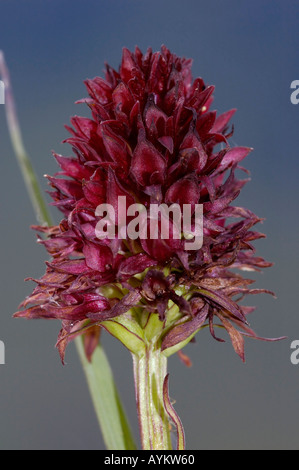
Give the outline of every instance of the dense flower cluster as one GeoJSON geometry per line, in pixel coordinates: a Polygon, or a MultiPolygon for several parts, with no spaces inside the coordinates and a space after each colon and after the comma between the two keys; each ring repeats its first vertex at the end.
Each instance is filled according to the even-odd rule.
{"type": "Polygon", "coordinates": [[[235,174],[239,164],[252,149],[245,147],[230,147],[228,140],[233,133],[228,124],[235,113],[234,109],[220,115],[210,109],[213,99],[214,86],[206,86],[201,78],[192,79],[190,60],[176,56],[163,46],[160,52],[154,53],[149,48],[144,55],[137,47],[133,53],[124,48],[119,72],[107,65],[105,79],[98,77],[85,82],[90,97],[79,101],[88,104],[92,118],[74,116],[71,120],[72,127],[66,127],[71,135],[66,141],[72,146],[74,154],[70,157],[53,154],[62,170],[54,177],[48,177],[53,190],[51,194],[55,204],[65,216],[57,227],[36,227],[41,234],[39,240],[51,256],[45,275],[39,280],[32,294],[23,303],[17,317],[55,319],[63,321],[58,343],[62,359],[67,342],[78,332],[85,335],[86,353],[90,357],[99,335],[101,322],[108,321],[135,309],[141,324],[146,324],[145,316],[154,312],[165,326],[160,339],[162,351],[187,341],[206,324],[215,338],[214,325],[216,318],[228,332],[237,353],[244,359],[243,334],[256,337],[245,319],[253,308],[241,306],[240,301],[246,294],[262,292],[249,287],[253,281],[235,273],[234,268],[246,271],[258,270],[272,265],[256,255],[251,242],[264,236],[251,228],[262,220],[247,209],[231,205],[248,179],[238,180],[235,174]],[[204,205],[204,242],[201,249],[194,251],[184,250],[183,239],[150,239],[124,240],[120,238],[100,240],[96,237],[96,208],[103,203],[110,203],[118,213],[118,196],[125,196],[128,205],[138,203],[148,207],[153,203],[204,205]],[[172,322],[167,318],[173,308],[176,312],[172,322]]]}

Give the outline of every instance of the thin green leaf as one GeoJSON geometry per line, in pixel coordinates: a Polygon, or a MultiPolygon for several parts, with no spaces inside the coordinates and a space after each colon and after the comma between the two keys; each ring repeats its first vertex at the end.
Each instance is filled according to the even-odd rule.
{"type": "Polygon", "coordinates": [[[105,353],[101,345],[98,346],[93,354],[91,363],[87,360],[81,336],[75,339],[75,341],[91,394],[95,411],[101,426],[104,441],[108,450],[135,450],[136,446],[118,394],[111,369],[105,353]]]}
{"type": "Polygon", "coordinates": [[[25,149],[17,115],[16,108],[11,85],[9,71],[6,65],[3,52],[0,49],[0,74],[4,83],[5,89],[5,106],[8,128],[10,135],[11,141],[26,187],[38,221],[40,224],[51,225],[51,218],[45,201],[40,188],[38,180],[28,155],[25,149]]]}

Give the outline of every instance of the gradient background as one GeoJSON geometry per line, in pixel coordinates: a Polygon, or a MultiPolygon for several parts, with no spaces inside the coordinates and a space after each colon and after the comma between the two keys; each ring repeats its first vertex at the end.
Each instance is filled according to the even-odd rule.
{"type": "MultiPolygon", "coordinates": [[[[299,107],[290,103],[290,82],[299,78],[298,61],[299,2],[294,0],[96,0],[0,0],[0,48],[4,50],[10,71],[25,143],[43,185],[47,189],[43,176],[58,170],[50,150],[70,155],[70,147],[60,143],[68,135],[63,126],[74,113],[89,116],[87,107],[73,103],[86,95],[83,79],[102,74],[104,61],[118,68],[122,46],[133,48],[137,43],[143,51],[150,45],[157,51],[164,42],[174,53],[194,58],[193,74],[216,86],[214,108],[221,112],[236,107],[234,144],[254,147],[255,151],[244,162],[252,174],[252,180],[245,188],[238,202],[267,219],[261,228],[268,238],[257,243],[258,254],[275,263],[274,267],[257,276],[257,287],[273,289],[279,297],[257,296],[251,300],[258,308],[251,318],[251,325],[260,336],[288,336],[287,340],[273,344],[246,339],[246,365],[242,364],[229,343],[221,344],[213,340],[206,329],[198,336],[196,344],[189,345],[185,350],[194,362],[189,370],[174,356],[169,361],[171,397],[176,399],[176,409],[184,424],[188,449],[299,449],[299,367],[290,363],[290,343],[299,337],[298,292],[298,140],[299,107]]],[[[31,292],[32,285],[23,281],[28,276],[38,277],[44,273],[45,251],[35,243],[35,235],[29,228],[35,219],[8,137],[3,104],[0,108],[0,143],[1,297],[0,338],[6,345],[6,366],[0,366],[0,450],[75,449],[85,450],[104,448],[74,345],[68,346],[66,367],[62,367],[54,346],[61,322],[12,320],[12,315],[24,297],[31,292]]],[[[130,354],[116,340],[105,334],[103,338],[134,432],[138,434],[130,354]]],[[[52,212],[58,222],[59,213],[52,212]]]]}

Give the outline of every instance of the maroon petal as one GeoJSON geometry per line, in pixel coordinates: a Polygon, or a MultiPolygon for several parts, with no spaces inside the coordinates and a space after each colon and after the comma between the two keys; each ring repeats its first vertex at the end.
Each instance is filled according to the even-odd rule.
{"type": "Polygon", "coordinates": [[[167,115],[155,104],[153,95],[150,95],[147,104],[145,108],[144,117],[145,124],[150,136],[153,136],[157,138],[163,136],[165,133],[166,127],[167,115]]]}
{"type": "Polygon", "coordinates": [[[216,189],[212,178],[206,175],[204,175],[202,179],[203,184],[206,186],[207,192],[208,192],[211,203],[215,203],[214,202],[216,198],[216,189]]]}
{"type": "Polygon", "coordinates": [[[204,211],[205,213],[214,214],[221,213],[232,201],[238,197],[239,193],[239,190],[238,192],[231,194],[231,195],[216,199],[215,201],[211,203],[209,202],[204,204],[204,211]]]}
{"type": "Polygon", "coordinates": [[[255,339],[264,341],[269,342],[276,342],[287,339],[289,337],[285,336],[275,338],[259,337],[259,336],[246,333],[242,332],[242,335],[245,336],[255,339]]]}
{"type": "Polygon", "coordinates": [[[64,157],[53,152],[53,154],[56,160],[66,176],[67,174],[68,176],[78,180],[81,180],[85,178],[90,178],[92,174],[92,170],[90,168],[86,167],[83,165],[77,160],[73,158],[65,157],[64,157]]]}
{"type": "Polygon", "coordinates": [[[202,90],[202,87],[197,86],[196,80],[195,80],[193,85],[194,89],[194,93],[192,93],[192,96],[187,103],[188,108],[189,107],[193,107],[197,112],[201,111],[204,105],[205,105],[212,94],[214,92],[215,88],[214,86],[209,86],[202,90]]]}
{"type": "Polygon", "coordinates": [[[180,313],[187,315],[191,315],[192,311],[191,312],[191,307],[188,301],[182,296],[178,295],[173,291],[171,291],[169,295],[169,297],[178,307],[179,305],[180,313]]]}
{"type": "Polygon", "coordinates": [[[144,131],[140,131],[138,143],[134,152],[133,155],[131,167],[131,173],[135,180],[142,186],[149,186],[155,184],[159,184],[163,183],[165,178],[166,162],[164,158],[154,146],[145,139],[144,131]]]}
{"type": "Polygon", "coordinates": [[[157,239],[141,239],[140,241],[141,245],[144,250],[151,258],[155,259],[159,262],[165,262],[169,260],[179,252],[183,250],[183,244],[181,240],[176,239],[172,238],[171,223],[170,224],[170,238],[167,240],[162,240],[161,236],[157,239]]]}
{"type": "Polygon", "coordinates": [[[95,79],[91,80],[88,79],[84,81],[85,84],[89,94],[93,99],[103,105],[107,105],[110,101],[111,103],[112,91],[111,86],[105,80],[100,77],[96,77],[95,79]]]}
{"type": "Polygon", "coordinates": [[[74,135],[84,139],[90,140],[95,137],[97,136],[98,124],[91,119],[84,117],[75,116],[71,118],[71,123],[74,127],[76,131],[72,131],[71,127],[67,129],[74,135]]]}
{"type": "Polygon", "coordinates": [[[83,192],[86,199],[95,207],[105,202],[106,200],[106,175],[102,168],[98,168],[94,173],[92,177],[88,180],[83,182],[83,192]]]}
{"type": "Polygon", "coordinates": [[[96,325],[95,326],[91,326],[84,334],[84,338],[83,340],[84,344],[84,348],[86,356],[89,362],[91,362],[92,356],[95,350],[99,343],[99,340],[101,331],[101,327],[96,325]]]}
{"type": "Polygon", "coordinates": [[[226,112],[218,116],[216,120],[214,125],[211,130],[212,133],[219,133],[224,132],[230,120],[235,113],[236,111],[236,109],[232,109],[232,110],[226,112]]]}
{"type": "Polygon", "coordinates": [[[63,328],[62,328],[59,333],[57,340],[56,347],[58,350],[62,364],[65,365],[65,354],[66,348],[68,344],[71,340],[72,338],[69,333],[69,331],[63,328]]]}
{"type": "Polygon", "coordinates": [[[191,149],[195,150],[198,154],[199,158],[198,166],[197,170],[200,171],[204,168],[207,162],[208,157],[203,145],[195,129],[193,124],[192,124],[189,132],[184,139],[184,140],[180,147],[180,151],[186,150],[187,149],[191,149]]]}
{"type": "Polygon", "coordinates": [[[124,82],[120,82],[114,90],[112,94],[112,99],[114,104],[114,108],[117,115],[120,112],[124,113],[127,115],[129,115],[134,104],[134,100],[129,88],[128,87],[124,82]]]}
{"type": "Polygon", "coordinates": [[[210,130],[213,132],[212,128],[215,122],[216,116],[216,111],[210,111],[212,112],[207,112],[198,118],[196,125],[196,129],[199,135],[199,137],[203,137],[203,138],[208,134],[210,130]]]}
{"type": "Polygon", "coordinates": [[[247,321],[241,309],[237,304],[227,297],[226,297],[222,295],[218,292],[206,289],[199,289],[198,292],[200,296],[207,299],[213,303],[223,308],[232,315],[247,324],[247,321]]]}
{"type": "Polygon", "coordinates": [[[111,309],[97,313],[90,313],[86,316],[91,319],[99,322],[99,324],[104,321],[111,319],[124,314],[133,307],[137,305],[141,298],[141,295],[138,289],[127,294],[112,307],[111,309]]]}
{"type": "Polygon", "coordinates": [[[235,147],[233,148],[227,152],[223,158],[219,167],[219,171],[223,171],[235,164],[240,162],[253,150],[252,148],[244,147],[235,147]]]}
{"type": "Polygon", "coordinates": [[[173,184],[168,190],[165,196],[165,202],[169,204],[176,203],[180,205],[182,209],[184,204],[192,205],[192,212],[194,212],[195,206],[199,202],[200,192],[199,186],[195,178],[185,177],[178,181],[173,184]]]}
{"type": "Polygon", "coordinates": [[[142,292],[145,298],[151,301],[155,300],[158,297],[164,296],[169,290],[169,282],[162,272],[155,270],[151,270],[147,272],[147,273],[143,281],[142,286],[142,292]]]}
{"type": "Polygon", "coordinates": [[[129,206],[135,203],[134,199],[127,189],[122,185],[114,170],[109,168],[108,172],[107,189],[107,203],[113,207],[115,214],[116,220],[120,219],[119,218],[118,207],[119,197],[126,197],[126,212],[129,206]]]}
{"type": "Polygon", "coordinates": [[[244,339],[241,333],[237,330],[233,326],[224,316],[218,313],[217,315],[220,319],[224,327],[227,331],[228,332],[231,339],[232,344],[235,351],[239,356],[243,362],[245,362],[244,343],[244,339]]]}
{"type": "Polygon", "coordinates": [[[52,186],[57,189],[64,194],[72,198],[78,199],[82,198],[83,193],[82,192],[82,186],[80,183],[70,180],[61,179],[53,177],[47,176],[52,186]]]}
{"type": "Polygon", "coordinates": [[[129,82],[130,80],[136,78],[134,77],[142,78],[142,73],[136,61],[134,56],[127,48],[123,48],[123,52],[122,61],[120,69],[120,73],[121,77],[125,82],[129,82]]]}
{"type": "Polygon", "coordinates": [[[173,154],[174,148],[174,142],[172,137],[168,136],[163,136],[158,139],[158,141],[171,153],[169,154],[173,154]]]}
{"type": "Polygon", "coordinates": [[[181,361],[186,367],[191,368],[192,366],[192,362],[189,356],[185,354],[181,349],[178,353],[177,353],[181,361]]]}
{"type": "Polygon", "coordinates": [[[90,269],[87,265],[85,259],[73,259],[75,260],[70,260],[61,262],[51,263],[46,263],[48,266],[56,270],[57,272],[70,274],[77,275],[85,274],[89,272],[90,272],[90,269]]]}
{"type": "Polygon", "coordinates": [[[118,135],[112,130],[110,125],[105,122],[100,125],[103,142],[108,154],[114,162],[118,164],[120,168],[124,169],[125,171],[128,169],[131,151],[131,150],[128,144],[122,137],[118,135]]]}
{"type": "Polygon", "coordinates": [[[79,321],[85,319],[91,313],[99,315],[98,313],[109,309],[110,307],[108,300],[101,296],[98,296],[98,299],[90,302],[85,302],[80,305],[74,305],[61,307],[50,304],[47,304],[36,306],[31,307],[23,311],[16,312],[14,316],[22,318],[35,319],[41,318],[46,319],[56,319],[72,321],[79,321]]]}
{"type": "Polygon", "coordinates": [[[83,253],[85,257],[86,265],[91,269],[95,271],[103,272],[110,268],[113,263],[113,256],[111,251],[109,247],[104,245],[91,243],[92,242],[86,242],[83,248],[83,253]]]}
{"type": "Polygon", "coordinates": [[[138,254],[130,257],[125,260],[120,264],[117,277],[121,280],[127,280],[132,276],[136,274],[141,273],[147,268],[153,266],[157,263],[156,260],[143,253],[138,254]]]}
{"type": "Polygon", "coordinates": [[[207,303],[201,310],[194,318],[190,319],[181,324],[176,326],[170,330],[163,339],[161,347],[162,351],[174,346],[186,340],[192,336],[196,331],[200,329],[207,319],[209,307],[207,303]]]}

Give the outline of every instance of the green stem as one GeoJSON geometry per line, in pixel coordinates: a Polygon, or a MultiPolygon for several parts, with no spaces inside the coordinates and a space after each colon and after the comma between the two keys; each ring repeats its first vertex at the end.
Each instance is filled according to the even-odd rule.
{"type": "MultiPolygon", "coordinates": [[[[91,397],[105,442],[108,449],[120,449],[131,450],[136,448],[132,438],[130,429],[122,407],[109,364],[106,356],[100,344],[94,353],[93,363],[89,363],[86,358],[82,346],[82,338],[75,338],[76,347],[84,369],[91,397]]],[[[3,52],[0,50],[0,75],[4,83],[5,89],[5,103],[7,122],[13,148],[17,158],[38,222],[46,226],[53,225],[49,211],[40,188],[36,174],[24,146],[16,110],[8,69],[6,65],[3,52]]]]}
{"type": "Polygon", "coordinates": [[[163,399],[163,386],[165,378],[167,374],[167,359],[161,352],[160,348],[157,348],[155,344],[151,343],[147,345],[145,354],[137,355],[133,354],[133,359],[136,400],[138,413],[141,441],[143,450],[171,450],[170,425],[168,414],[165,411],[163,399]]]}

